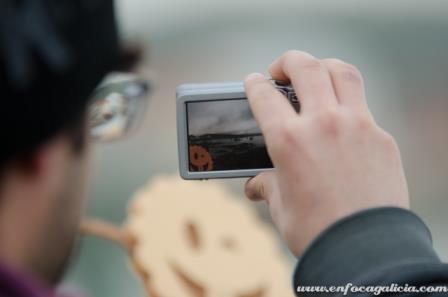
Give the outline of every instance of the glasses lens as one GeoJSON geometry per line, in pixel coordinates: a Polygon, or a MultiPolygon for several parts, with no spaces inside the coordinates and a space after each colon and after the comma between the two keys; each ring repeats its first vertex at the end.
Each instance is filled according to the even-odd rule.
{"type": "Polygon", "coordinates": [[[148,83],[140,79],[129,79],[122,81],[102,84],[94,94],[90,107],[89,113],[92,137],[96,140],[103,141],[109,141],[121,138],[130,132],[134,128],[144,112],[148,90],[148,83]]]}

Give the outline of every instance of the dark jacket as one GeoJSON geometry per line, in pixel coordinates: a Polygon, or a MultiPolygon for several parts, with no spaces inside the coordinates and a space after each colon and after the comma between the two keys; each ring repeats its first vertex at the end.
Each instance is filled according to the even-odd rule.
{"type": "MultiPolygon", "coordinates": [[[[444,295],[448,297],[448,265],[442,263],[433,247],[430,232],[421,219],[411,212],[403,209],[395,208],[377,208],[360,212],[339,221],[320,234],[307,249],[298,263],[294,276],[294,288],[297,296],[342,296],[344,291],[337,291],[337,287],[343,287],[364,286],[363,290],[368,290],[369,286],[385,286],[381,296],[392,295],[396,296],[415,295],[409,293],[413,286],[419,290],[427,286],[442,286],[436,289],[439,293],[424,294],[420,295],[444,295]],[[296,292],[299,285],[301,292],[296,292]],[[333,285],[333,292],[328,292],[333,285]],[[441,294],[445,288],[447,291],[441,294]]],[[[353,292],[349,290],[349,295],[366,295],[373,296],[373,293],[353,292]]]]}

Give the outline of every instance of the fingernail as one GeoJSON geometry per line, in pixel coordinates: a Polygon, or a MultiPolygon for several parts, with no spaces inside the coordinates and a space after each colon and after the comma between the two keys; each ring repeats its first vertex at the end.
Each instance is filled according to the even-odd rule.
{"type": "Polygon", "coordinates": [[[260,73],[255,72],[250,74],[245,78],[249,80],[252,79],[258,79],[263,78],[264,80],[264,75],[260,73]]]}
{"type": "Polygon", "coordinates": [[[258,201],[262,199],[262,197],[260,197],[258,192],[257,192],[255,187],[250,185],[254,177],[252,177],[247,180],[245,184],[245,194],[247,198],[253,201],[258,201]]]}
{"type": "Polygon", "coordinates": [[[244,189],[245,191],[245,196],[246,194],[247,198],[252,199],[253,194],[254,194],[252,190],[252,187],[249,186],[250,182],[252,181],[253,177],[249,178],[245,183],[244,189]]]}

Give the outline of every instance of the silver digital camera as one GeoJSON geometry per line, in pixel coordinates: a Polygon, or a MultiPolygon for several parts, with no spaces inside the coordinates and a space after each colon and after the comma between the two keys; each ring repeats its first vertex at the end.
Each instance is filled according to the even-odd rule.
{"type": "MultiPolygon", "coordinates": [[[[245,92],[243,82],[226,82],[222,83],[190,84],[184,84],[177,87],[177,126],[180,176],[185,179],[198,179],[252,177],[263,171],[270,170],[273,166],[268,154],[262,134],[253,116],[245,92]]],[[[293,88],[288,84],[276,81],[271,81],[275,86],[291,103],[298,113],[300,110],[300,104],[293,88]]]]}

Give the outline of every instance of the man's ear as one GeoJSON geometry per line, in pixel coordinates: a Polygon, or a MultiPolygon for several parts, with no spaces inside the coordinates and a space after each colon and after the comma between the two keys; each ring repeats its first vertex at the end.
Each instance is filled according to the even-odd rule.
{"type": "Polygon", "coordinates": [[[22,176],[22,178],[29,179],[39,182],[49,182],[54,181],[60,177],[67,165],[66,163],[70,153],[70,144],[67,137],[57,136],[40,145],[31,151],[21,156],[17,161],[12,164],[15,172],[22,176]]]}

